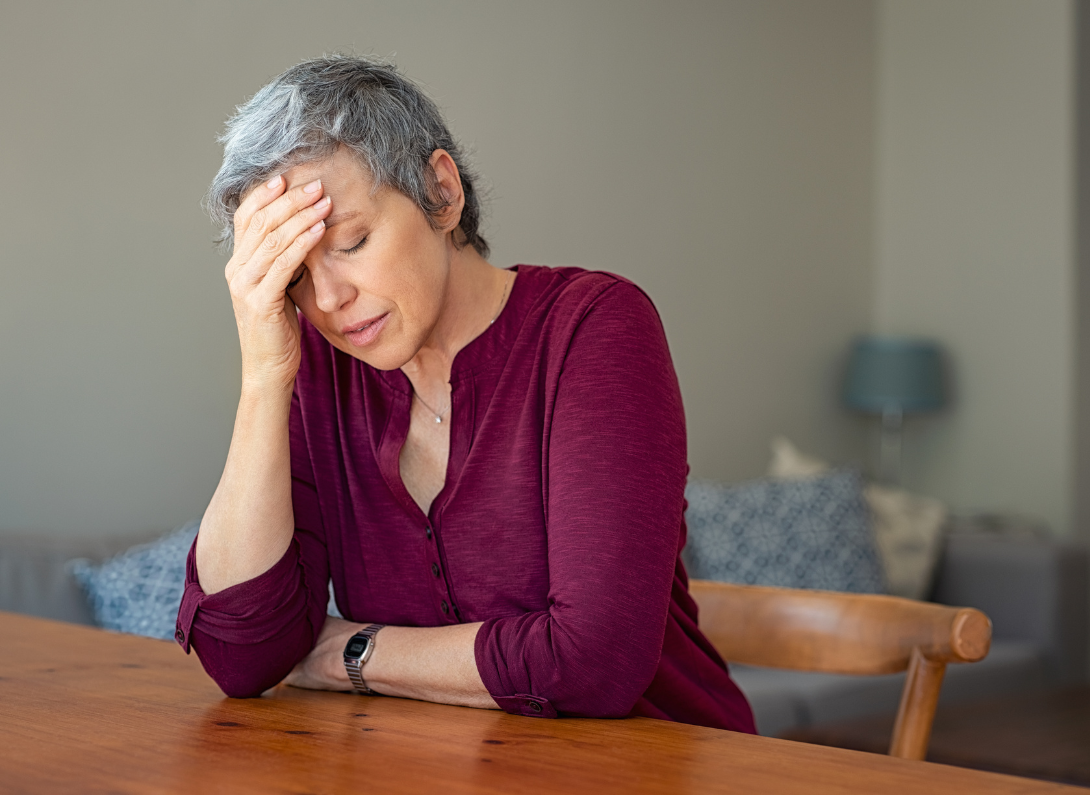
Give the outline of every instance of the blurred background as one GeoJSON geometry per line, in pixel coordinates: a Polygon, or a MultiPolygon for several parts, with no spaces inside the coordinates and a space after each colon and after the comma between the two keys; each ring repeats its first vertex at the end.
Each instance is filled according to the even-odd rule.
{"type": "Polygon", "coordinates": [[[958,510],[1015,512],[1039,517],[1061,535],[1077,533],[1077,501],[1080,362],[1076,203],[1076,5],[1070,0],[762,0],[727,2],[135,2],[104,0],[98,3],[6,2],[0,11],[0,93],[4,310],[0,315],[0,528],[80,534],[169,528],[201,515],[225,459],[239,385],[238,345],[213,233],[199,202],[221,159],[215,138],[229,112],[273,76],[301,59],[333,51],[387,56],[427,88],[473,155],[490,193],[486,228],[497,263],[575,264],[622,273],[647,289],[663,315],[686,402],[693,474],[732,482],[764,474],[771,437],[785,433],[801,447],[834,462],[866,462],[872,425],[840,407],[839,390],[850,342],[866,331],[921,335],[941,340],[956,378],[948,409],[905,426],[903,483],[958,510]]]}
{"type": "MultiPolygon", "coordinates": [[[[488,194],[484,232],[501,267],[518,262],[606,269],[636,280],[658,305],[684,393],[692,473],[713,518],[726,502],[779,493],[771,514],[858,467],[887,481],[868,485],[855,479],[848,501],[874,532],[891,593],[985,609],[994,625],[992,653],[983,663],[951,669],[932,743],[933,759],[1089,784],[1088,541],[1090,541],[1090,15],[1085,0],[552,0],[551,2],[0,2],[0,609],[126,629],[103,621],[102,610],[132,597],[110,598],[72,558],[99,559],[201,517],[223,468],[239,391],[238,341],[213,229],[200,206],[221,158],[216,138],[226,117],[268,80],[300,60],[335,51],[391,58],[441,105],[455,133],[471,152],[488,194]],[[919,376],[895,411],[881,397],[884,361],[895,351],[919,376]]],[[[734,668],[766,733],[884,751],[901,680],[871,684],[734,668]],[[887,709],[879,724],[820,728],[887,709]]],[[[689,553],[702,538],[722,557],[724,531],[694,514],[691,490],[689,553]]],[[[182,557],[196,524],[166,539],[179,601],[182,557]]],[[[734,527],[772,545],[772,531],[810,532],[811,502],[798,528],[734,527]]],[[[154,549],[120,556],[97,572],[159,554],[154,549]]],[[[172,637],[176,606],[163,611],[161,637],[172,637]]],[[[836,526],[818,550],[840,549],[836,526]]]]}

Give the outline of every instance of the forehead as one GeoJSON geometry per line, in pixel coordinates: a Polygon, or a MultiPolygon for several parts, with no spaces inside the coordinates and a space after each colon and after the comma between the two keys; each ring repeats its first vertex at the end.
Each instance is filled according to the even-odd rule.
{"type": "Polygon", "coordinates": [[[331,156],[318,160],[303,162],[283,172],[288,189],[304,185],[315,179],[321,179],[327,191],[336,188],[354,188],[363,187],[370,193],[372,182],[368,171],[354,154],[342,147],[331,156]]]}
{"type": "Polygon", "coordinates": [[[305,185],[317,179],[321,180],[325,195],[330,197],[333,202],[333,209],[326,226],[331,226],[343,216],[376,209],[381,202],[385,189],[372,193],[373,182],[368,171],[352,153],[340,148],[334,155],[324,159],[299,164],[284,172],[287,191],[305,185]]]}

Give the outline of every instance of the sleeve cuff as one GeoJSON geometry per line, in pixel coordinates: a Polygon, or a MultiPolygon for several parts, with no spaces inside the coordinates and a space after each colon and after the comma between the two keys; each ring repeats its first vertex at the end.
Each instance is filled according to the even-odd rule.
{"type": "MultiPolygon", "coordinates": [[[[528,682],[514,681],[503,662],[502,654],[496,646],[494,637],[501,619],[489,619],[483,622],[476,635],[474,647],[476,663],[484,685],[499,707],[507,713],[529,717],[555,718],[559,715],[549,699],[528,693],[513,692],[533,686],[528,682]],[[499,672],[502,667],[504,673],[499,672]]],[[[532,616],[521,616],[519,620],[532,620],[532,616]]]]}
{"type": "Polygon", "coordinates": [[[547,699],[527,694],[519,694],[512,696],[492,696],[496,703],[507,713],[529,717],[554,718],[558,716],[556,710],[547,699]]]}

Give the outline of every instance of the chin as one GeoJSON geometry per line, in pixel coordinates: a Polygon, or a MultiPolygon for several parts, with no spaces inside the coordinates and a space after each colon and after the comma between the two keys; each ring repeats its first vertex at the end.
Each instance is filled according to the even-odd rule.
{"type": "Polygon", "coordinates": [[[418,349],[410,349],[406,346],[395,344],[382,344],[366,348],[359,348],[344,340],[334,342],[330,340],[336,348],[378,370],[389,371],[400,369],[414,357],[418,349]]]}

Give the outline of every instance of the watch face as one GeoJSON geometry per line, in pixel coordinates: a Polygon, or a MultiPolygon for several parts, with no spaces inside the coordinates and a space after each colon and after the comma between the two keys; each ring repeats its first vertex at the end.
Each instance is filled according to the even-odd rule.
{"type": "Polygon", "coordinates": [[[369,644],[369,640],[364,638],[358,638],[354,637],[349,643],[346,649],[346,656],[349,656],[357,658],[361,657],[369,644]]]}

